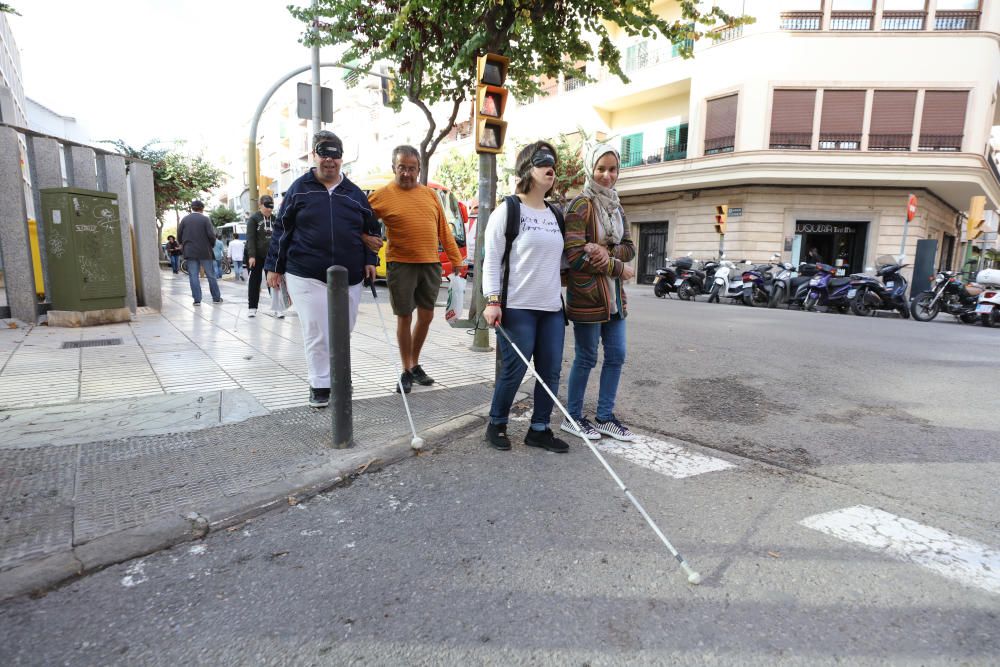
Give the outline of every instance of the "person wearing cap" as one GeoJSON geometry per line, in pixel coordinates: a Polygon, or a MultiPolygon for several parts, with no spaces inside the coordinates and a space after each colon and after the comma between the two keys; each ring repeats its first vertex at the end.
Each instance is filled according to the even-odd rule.
{"type": "MultiPolygon", "coordinates": [[[[274,221],[274,201],[270,195],[262,195],[259,200],[259,210],[248,219],[247,224],[246,262],[249,274],[248,281],[248,317],[256,317],[259,303],[264,265],[271,244],[274,221]]],[[[273,313],[276,317],[284,317],[283,313],[273,313]]]]}
{"type": "MultiPolygon", "coordinates": [[[[539,141],[522,148],[515,161],[517,180],[515,191],[520,202],[518,229],[506,258],[508,202],[506,198],[490,215],[485,232],[482,290],[487,301],[484,316],[488,326],[501,325],[515,345],[529,360],[533,358],[536,372],[554,394],[558,392],[565,334],[560,275],[564,244],[559,213],[544,199],[551,194],[555,183],[556,151],[550,143],[539,141]]],[[[497,340],[502,359],[494,389],[485,436],[488,445],[502,451],[511,449],[507,431],[510,409],[527,368],[505,337],[498,334],[497,340]]],[[[529,428],[524,441],[526,445],[560,453],[568,452],[568,444],[556,437],[549,425],[554,401],[536,380],[529,428]]]]}
{"type": "Polygon", "coordinates": [[[420,157],[417,149],[408,145],[396,146],[392,154],[394,181],[370,194],[369,201],[376,217],[384,223],[387,237],[386,276],[391,306],[397,318],[397,339],[403,370],[397,389],[409,393],[414,381],[425,387],[435,382],[420,366],[419,357],[430,327],[442,279],[439,247],[445,249],[457,276],[463,261],[437,194],[430,188],[419,183],[420,157]],[[412,315],[415,309],[418,315],[414,324],[412,315]]]}
{"type": "Polygon", "coordinates": [[[291,184],[285,195],[273,226],[273,236],[264,266],[269,286],[273,289],[284,283],[299,316],[310,386],[309,405],[319,408],[328,405],[330,398],[329,319],[327,300],[327,269],[332,265],[344,266],[348,272],[349,328],[353,330],[359,305],[363,279],[375,279],[376,254],[365,241],[365,235],[377,235],[377,222],[363,192],[342,173],[343,143],[336,134],[323,130],[314,135],[314,167],[291,184]]]}
{"type": "Polygon", "coordinates": [[[178,241],[181,245],[187,268],[194,306],[201,306],[202,294],[199,273],[203,267],[208,282],[214,304],[223,302],[215,273],[214,258],[214,250],[216,239],[216,231],[208,216],[203,214],[204,204],[199,199],[191,202],[191,212],[180,220],[177,231],[178,241]]]}
{"type": "MultiPolygon", "coordinates": [[[[634,259],[636,252],[615,187],[619,172],[620,158],[617,148],[609,144],[599,143],[587,149],[584,162],[586,179],[583,192],[570,203],[566,213],[565,250],[569,267],[566,302],[567,317],[573,322],[575,354],[567,385],[567,410],[587,439],[598,440],[604,434],[621,441],[632,441],[636,437],[614,414],[615,399],[626,354],[626,333],[627,299],[622,283],[634,276],[634,268],[627,263],[634,259]],[[583,413],[584,398],[591,370],[598,364],[598,347],[604,343],[595,421],[591,423],[583,413]]],[[[562,430],[577,433],[568,421],[563,421],[562,430]]]]}

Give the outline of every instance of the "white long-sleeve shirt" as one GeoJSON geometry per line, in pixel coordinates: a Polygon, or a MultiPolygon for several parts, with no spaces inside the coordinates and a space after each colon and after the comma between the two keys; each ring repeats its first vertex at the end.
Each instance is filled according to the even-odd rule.
{"type": "MultiPolygon", "coordinates": [[[[562,307],[560,273],[564,242],[555,214],[547,208],[543,210],[530,208],[522,202],[520,208],[520,230],[513,242],[509,259],[509,278],[507,294],[507,308],[547,311],[559,311],[562,307]]],[[[505,246],[507,210],[506,202],[502,202],[490,215],[485,233],[483,276],[483,295],[500,295],[502,287],[503,268],[501,263],[505,246]]]]}

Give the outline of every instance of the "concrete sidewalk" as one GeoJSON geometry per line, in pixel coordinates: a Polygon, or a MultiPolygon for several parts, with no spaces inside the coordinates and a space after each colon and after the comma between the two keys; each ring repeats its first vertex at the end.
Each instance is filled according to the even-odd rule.
{"type": "MultiPolygon", "coordinates": [[[[223,282],[224,304],[192,306],[186,275],[164,274],[164,312],[139,313],[130,323],[83,329],[0,328],[0,599],[44,588],[71,577],[233,525],[263,511],[292,504],[360,472],[412,455],[408,423],[399,396],[394,393],[396,348],[386,344],[370,294],[363,300],[352,342],[355,447],[339,450],[330,449],[330,412],[307,408],[308,387],[297,319],[293,311],[283,320],[263,315],[248,320],[245,283],[223,282]]],[[[448,328],[441,313],[434,324],[420,362],[438,382],[431,388],[416,388],[409,398],[418,429],[430,446],[440,434],[480,424],[491,390],[495,355],[471,352],[468,331],[448,328]]],[[[395,327],[383,288],[379,296],[388,327],[395,327]]]]}

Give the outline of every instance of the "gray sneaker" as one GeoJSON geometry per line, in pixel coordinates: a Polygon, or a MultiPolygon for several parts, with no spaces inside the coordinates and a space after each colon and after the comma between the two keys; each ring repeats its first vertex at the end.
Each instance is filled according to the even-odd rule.
{"type": "Polygon", "coordinates": [[[582,435],[589,440],[601,440],[601,434],[588,419],[584,417],[576,420],[580,428],[579,433],[568,420],[563,421],[560,427],[561,430],[575,435],[582,435]]]}

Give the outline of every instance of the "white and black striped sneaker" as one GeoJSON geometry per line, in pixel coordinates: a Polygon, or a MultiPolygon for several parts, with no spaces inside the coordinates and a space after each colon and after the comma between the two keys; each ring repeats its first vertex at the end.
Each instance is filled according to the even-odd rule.
{"type": "MultiPolygon", "coordinates": [[[[584,417],[576,420],[580,428],[580,432],[587,440],[600,440],[602,434],[594,427],[595,426],[584,417]]],[[[560,427],[561,430],[575,435],[579,434],[570,421],[564,420],[560,427]]]]}
{"type": "Polygon", "coordinates": [[[596,423],[596,430],[615,439],[623,441],[633,441],[635,438],[635,434],[622,424],[613,415],[608,421],[602,421],[599,419],[595,419],[596,423]]]}

